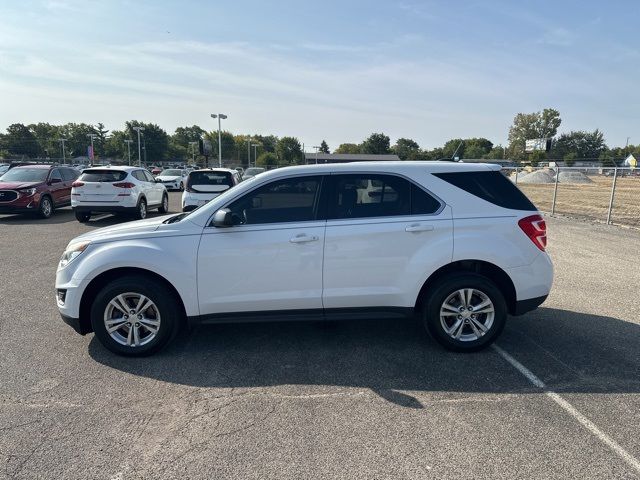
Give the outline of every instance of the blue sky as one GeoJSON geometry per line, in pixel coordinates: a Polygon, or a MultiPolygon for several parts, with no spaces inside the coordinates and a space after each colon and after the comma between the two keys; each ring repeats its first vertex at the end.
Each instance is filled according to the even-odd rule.
{"type": "Polygon", "coordinates": [[[399,136],[414,138],[422,147],[432,148],[453,137],[485,136],[495,143],[505,143],[514,114],[554,107],[562,112],[562,131],[601,128],[609,145],[622,145],[629,135],[632,143],[640,143],[640,29],[640,1],[407,1],[212,1],[152,1],[106,0],[98,2],[67,0],[14,1],[0,0],[0,130],[14,122],[102,122],[114,130],[131,118],[158,123],[171,133],[178,126],[198,124],[207,129],[217,128],[209,114],[218,111],[230,115],[222,127],[233,132],[294,135],[309,146],[326,139],[332,148],[343,142],[359,142],[372,132],[385,132],[394,142],[399,136]]]}

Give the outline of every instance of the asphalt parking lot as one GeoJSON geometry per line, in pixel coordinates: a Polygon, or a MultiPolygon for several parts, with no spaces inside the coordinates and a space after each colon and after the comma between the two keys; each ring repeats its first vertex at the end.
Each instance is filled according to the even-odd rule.
{"type": "MultiPolygon", "coordinates": [[[[52,287],[57,263],[68,240],[84,231],[123,221],[106,215],[79,225],[68,207],[47,220],[0,215],[1,308],[0,313],[0,478],[97,478],[111,479],[190,478],[296,479],[303,478],[474,478],[640,478],[640,327],[638,255],[640,231],[554,218],[549,219],[551,253],[556,267],[555,285],[549,300],[536,312],[510,319],[496,349],[465,355],[446,352],[410,322],[281,323],[204,326],[182,336],[166,350],[151,358],[127,359],[110,354],[90,335],[82,338],[59,320],[52,287]]],[[[177,213],[179,194],[171,193],[171,208],[177,213]]]]}

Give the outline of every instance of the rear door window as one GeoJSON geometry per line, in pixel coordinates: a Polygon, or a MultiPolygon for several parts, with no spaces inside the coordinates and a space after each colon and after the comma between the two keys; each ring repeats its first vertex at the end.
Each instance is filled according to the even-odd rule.
{"type": "Polygon", "coordinates": [[[64,181],[73,181],[77,179],[80,173],[73,169],[67,168],[62,168],[61,170],[64,181]]]}
{"type": "Polygon", "coordinates": [[[91,170],[84,170],[79,179],[80,180],[86,182],[104,182],[109,183],[121,181],[125,179],[128,174],[124,171],[101,169],[93,169],[91,170]]]}
{"type": "Polygon", "coordinates": [[[507,178],[499,171],[475,171],[473,172],[460,172],[434,173],[433,175],[471,194],[495,205],[505,208],[517,210],[536,211],[537,209],[529,199],[507,178]]]}
{"type": "Polygon", "coordinates": [[[373,174],[350,174],[348,175],[337,175],[331,176],[333,183],[333,189],[328,218],[334,219],[351,218],[386,217],[390,216],[407,215],[411,214],[411,183],[397,176],[373,174]]]}

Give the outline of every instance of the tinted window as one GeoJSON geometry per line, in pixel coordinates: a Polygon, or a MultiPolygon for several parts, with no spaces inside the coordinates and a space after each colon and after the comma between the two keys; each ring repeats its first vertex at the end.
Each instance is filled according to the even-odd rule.
{"type": "Polygon", "coordinates": [[[88,169],[84,170],[79,179],[79,180],[87,182],[115,182],[125,180],[127,173],[123,171],[112,170],[98,169],[88,169]]]}
{"type": "Polygon", "coordinates": [[[43,182],[46,180],[49,170],[45,168],[34,168],[16,167],[9,170],[3,175],[2,180],[6,182],[43,182]]]}
{"type": "Polygon", "coordinates": [[[281,180],[270,183],[255,190],[235,201],[229,207],[233,213],[239,216],[242,224],[258,224],[307,221],[316,219],[316,209],[317,199],[320,187],[321,177],[300,177],[281,180]]]}
{"type": "Polygon", "coordinates": [[[65,181],[73,181],[78,178],[79,174],[80,173],[75,170],[67,168],[66,168],[61,169],[61,170],[63,178],[65,181]]]}
{"type": "Polygon", "coordinates": [[[537,209],[521,191],[508,179],[503,174],[498,171],[489,171],[485,172],[461,172],[439,173],[433,175],[469,193],[498,206],[505,208],[519,210],[535,211],[537,209]]]}
{"type": "MultiPolygon", "coordinates": [[[[187,185],[197,190],[197,186],[217,186],[226,187],[225,190],[234,185],[232,178],[232,174],[230,172],[210,171],[196,171],[191,173],[188,178],[187,185]]],[[[221,189],[214,189],[213,191],[224,191],[221,189]]],[[[206,189],[206,191],[212,191],[211,189],[206,189]]]]}
{"type": "Polygon", "coordinates": [[[397,176],[369,174],[355,175],[342,175],[332,176],[334,183],[333,199],[330,203],[329,218],[359,218],[407,215],[411,213],[411,183],[397,176]]]}
{"type": "Polygon", "coordinates": [[[440,202],[413,183],[411,186],[411,213],[415,215],[426,214],[432,214],[438,211],[440,207],[440,202]]]}
{"type": "Polygon", "coordinates": [[[151,183],[155,183],[155,180],[152,174],[149,172],[145,170],[144,169],[141,173],[143,177],[143,181],[146,181],[151,183]]]}
{"type": "Polygon", "coordinates": [[[58,179],[61,181],[63,180],[60,171],[57,169],[53,169],[49,178],[49,180],[58,179]]]}

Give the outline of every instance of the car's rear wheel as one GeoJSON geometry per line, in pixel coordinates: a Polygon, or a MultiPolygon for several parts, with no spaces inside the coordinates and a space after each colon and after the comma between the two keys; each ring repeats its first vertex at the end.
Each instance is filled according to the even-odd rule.
{"type": "Polygon", "coordinates": [[[152,278],[141,276],[134,276],[116,280],[106,285],[97,295],[91,309],[91,323],[97,338],[106,348],[115,353],[128,356],[140,356],[149,355],[156,352],[166,345],[177,333],[181,321],[182,313],[175,295],[166,286],[152,278]]]}
{"type": "Polygon", "coordinates": [[[160,207],[158,207],[158,212],[163,214],[168,212],[169,210],[168,201],[168,195],[164,193],[163,198],[160,207]]]}
{"type": "Polygon", "coordinates": [[[179,189],[181,191],[185,190],[184,189],[184,183],[182,182],[180,182],[179,189]]]}
{"type": "Polygon", "coordinates": [[[85,223],[89,221],[91,217],[91,213],[89,212],[85,212],[75,211],[75,216],[78,222],[83,223],[85,223]]]}
{"type": "Polygon", "coordinates": [[[430,334],[444,347],[451,350],[463,352],[476,351],[488,346],[498,337],[505,325],[507,314],[507,308],[504,296],[500,290],[490,279],[476,273],[461,273],[448,276],[440,280],[437,285],[426,297],[423,310],[423,321],[430,334]]]}
{"type": "Polygon", "coordinates": [[[147,215],[147,204],[145,199],[141,198],[138,202],[136,209],[135,217],[138,219],[145,219],[147,215]]]}
{"type": "Polygon", "coordinates": [[[53,204],[51,199],[48,195],[41,198],[38,211],[40,217],[46,219],[51,217],[53,213],[53,204]]]}

